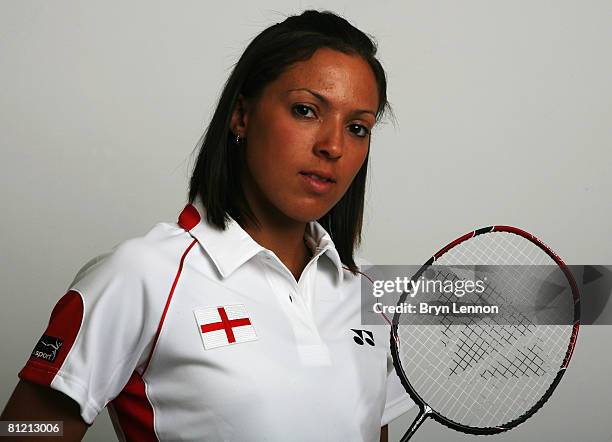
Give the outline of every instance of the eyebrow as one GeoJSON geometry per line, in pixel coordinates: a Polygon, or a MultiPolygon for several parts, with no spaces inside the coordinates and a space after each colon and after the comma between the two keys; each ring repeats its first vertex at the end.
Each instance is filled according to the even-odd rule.
{"type": "MultiPolygon", "coordinates": [[[[312,90],[308,88],[294,88],[296,89],[291,89],[287,91],[287,93],[297,91],[304,91],[309,93],[322,102],[326,104],[329,104],[329,100],[325,97],[319,93],[312,90]]],[[[376,113],[373,111],[366,109],[358,109],[354,111],[351,113],[356,114],[363,114],[367,113],[373,115],[376,119],[376,113]]]]}

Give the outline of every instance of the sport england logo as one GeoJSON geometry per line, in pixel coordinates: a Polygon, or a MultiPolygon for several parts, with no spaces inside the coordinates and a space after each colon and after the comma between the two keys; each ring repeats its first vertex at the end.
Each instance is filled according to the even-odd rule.
{"type": "Polygon", "coordinates": [[[47,335],[43,335],[38,342],[35,347],[31,355],[33,357],[49,362],[54,362],[56,358],[58,351],[63,344],[63,342],[61,339],[47,335]]]}
{"type": "Polygon", "coordinates": [[[367,330],[351,329],[355,334],[355,336],[353,336],[353,340],[359,345],[364,345],[364,341],[370,345],[371,346],[375,346],[373,334],[372,332],[367,330]]]}

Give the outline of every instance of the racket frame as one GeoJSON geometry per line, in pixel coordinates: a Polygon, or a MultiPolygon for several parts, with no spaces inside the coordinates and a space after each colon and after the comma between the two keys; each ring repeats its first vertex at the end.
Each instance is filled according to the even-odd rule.
{"type": "MultiPolygon", "coordinates": [[[[411,279],[415,281],[436,261],[447,252],[458,245],[476,236],[493,232],[502,232],[511,233],[522,237],[530,241],[546,253],[561,268],[570,284],[574,301],[574,308],[573,327],[567,351],[555,378],[543,396],[527,411],[519,417],[500,426],[490,427],[472,427],[454,421],[442,415],[428,405],[420,396],[409,382],[407,376],[400,363],[398,328],[400,313],[395,313],[392,320],[390,338],[390,343],[394,366],[402,384],[412,399],[420,408],[419,414],[402,439],[402,442],[409,439],[427,417],[431,417],[440,423],[452,429],[469,434],[484,435],[491,435],[507,431],[519,425],[535,414],[548,400],[559,383],[571,359],[576,344],[580,323],[580,296],[577,284],[570,270],[557,254],[535,236],[523,230],[510,226],[501,225],[481,228],[463,235],[442,248],[423,265],[411,279]]],[[[397,304],[401,304],[406,299],[407,294],[403,292],[397,304]]]]}

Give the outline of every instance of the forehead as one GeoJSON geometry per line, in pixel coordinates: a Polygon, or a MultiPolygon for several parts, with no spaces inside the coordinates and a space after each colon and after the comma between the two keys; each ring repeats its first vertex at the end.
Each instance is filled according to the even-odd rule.
{"type": "Polygon", "coordinates": [[[352,55],[326,48],[320,48],[308,60],[298,62],[292,65],[272,83],[268,85],[268,89],[281,93],[294,89],[308,88],[322,93],[328,98],[339,104],[348,104],[375,110],[378,106],[378,88],[374,74],[368,63],[358,55],[352,55]]]}

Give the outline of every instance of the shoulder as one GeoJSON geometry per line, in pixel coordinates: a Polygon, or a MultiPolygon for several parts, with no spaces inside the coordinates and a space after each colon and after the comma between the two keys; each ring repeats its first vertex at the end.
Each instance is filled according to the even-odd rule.
{"type": "Polygon", "coordinates": [[[118,244],[105,253],[97,256],[85,264],[78,272],[72,284],[75,289],[100,281],[145,281],[158,278],[166,279],[169,272],[175,271],[183,255],[192,243],[194,239],[187,232],[175,223],[158,223],[144,235],[126,240],[118,244]]]}

